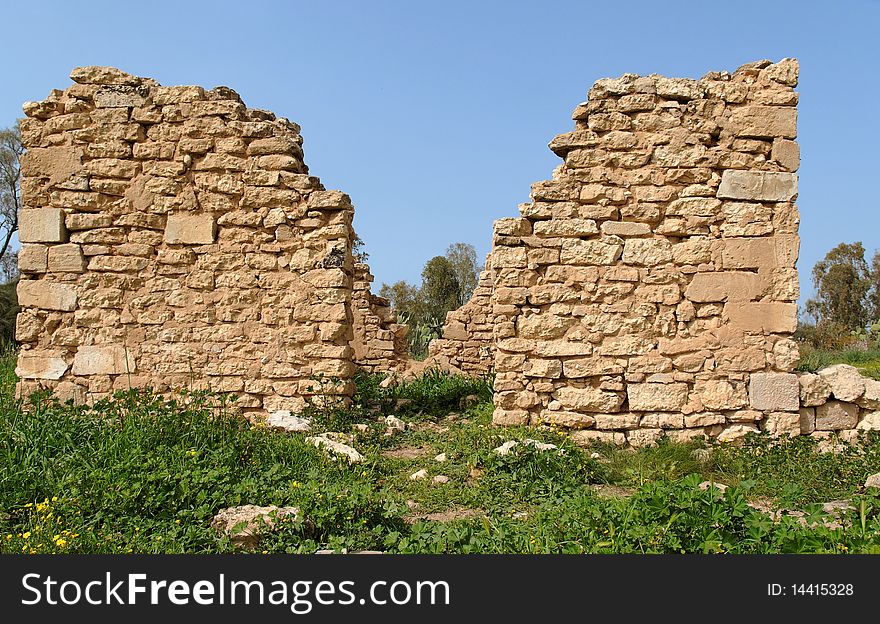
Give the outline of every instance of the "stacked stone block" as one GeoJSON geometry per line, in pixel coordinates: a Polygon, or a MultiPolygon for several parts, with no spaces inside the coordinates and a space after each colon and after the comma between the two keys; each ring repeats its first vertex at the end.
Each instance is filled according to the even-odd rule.
{"type": "Polygon", "coordinates": [[[706,435],[723,439],[763,426],[775,431],[800,432],[796,376],[791,372],[799,354],[792,337],[797,321],[798,280],[795,265],[798,253],[796,106],[797,61],[749,63],[732,74],[713,72],[698,80],[632,75],[598,81],[574,113],[575,131],[554,138],[549,147],[564,160],[550,180],[533,185],[530,203],[520,206],[520,216],[494,223],[492,315],[494,319],[495,424],[544,423],[576,429],[575,438],[645,445],[666,434],[681,439],[706,435]]]}
{"type": "Polygon", "coordinates": [[[223,86],[208,90],[195,86],[166,87],[112,68],[85,67],[72,71],[73,86],[52,92],[45,101],[25,103],[22,136],[27,151],[22,160],[21,252],[17,338],[22,344],[17,370],[23,395],[44,387],[63,398],[86,403],[128,387],[201,388],[234,393],[245,411],[299,410],[315,392],[344,395],[352,392],[352,205],[342,192],[325,190],[304,164],[298,125],[268,112],[247,108],[235,92],[223,86]]]}
{"type": "Polygon", "coordinates": [[[492,297],[495,275],[492,269],[491,254],[487,256],[484,268],[480,273],[478,285],[469,301],[462,307],[448,313],[445,322],[442,337],[431,342],[429,346],[429,358],[437,359],[471,375],[485,375],[491,372],[494,361],[494,346],[493,339],[494,319],[492,309],[492,297]]]}
{"type": "Polygon", "coordinates": [[[374,279],[367,264],[357,262],[354,266],[354,276],[352,298],[352,305],[354,337],[352,343],[354,363],[357,367],[370,372],[402,372],[406,367],[409,360],[407,339],[408,327],[397,323],[397,317],[388,300],[371,293],[370,286],[374,279]]]}

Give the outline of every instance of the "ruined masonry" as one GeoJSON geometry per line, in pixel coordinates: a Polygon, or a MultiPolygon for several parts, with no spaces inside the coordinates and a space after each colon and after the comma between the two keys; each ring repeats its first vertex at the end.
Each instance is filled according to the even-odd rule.
{"type": "Polygon", "coordinates": [[[304,165],[299,126],[269,112],[246,108],[237,93],[223,86],[210,90],[195,86],[168,87],[106,67],[83,67],[71,72],[75,84],[63,91],[54,90],[44,102],[26,102],[22,133],[27,152],[23,159],[20,272],[17,338],[23,344],[17,367],[22,395],[46,387],[62,398],[88,403],[119,389],[148,386],[162,392],[178,388],[203,388],[237,394],[239,407],[249,411],[301,410],[310,395],[350,395],[357,347],[371,359],[379,352],[398,359],[402,352],[386,339],[399,331],[389,310],[370,298],[367,282],[354,292],[355,280],[365,280],[351,259],[353,205],[344,193],[326,190],[304,165]],[[353,331],[354,318],[364,319],[365,327],[353,331]]]}
{"type": "Polygon", "coordinates": [[[797,60],[749,63],[731,74],[712,71],[700,80],[631,75],[598,81],[574,112],[575,131],[554,138],[549,147],[564,160],[549,181],[533,184],[530,203],[520,206],[520,216],[495,222],[489,288],[481,288],[464,308],[449,314],[443,338],[433,343],[430,353],[474,373],[495,369],[495,424],[547,424],[574,430],[575,441],[646,445],[665,435],[681,440],[701,436],[730,440],[762,428],[774,434],[827,437],[835,430],[851,438],[857,430],[880,427],[880,383],[864,379],[852,367],[833,367],[816,375],[793,375],[799,349],[791,337],[797,326],[798,275],[795,268],[798,252],[796,106],[797,60]]]}
{"type": "MultiPolygon", "coordinates": [[[[495,373],[495,424],[543,424],[569,429],[578,443],[653,444],[664,435],[680,440],[701,436],[730,441],[762,428],[775,435],[854,438],[859,430],[880,428],[880,384],[841,364],[813,374],[795,374],[798,283],[797,142],[797,60],[749,63],[732,73],[712,72],[698,80],[632,75],[598,81],[574,112],[575,130],[555,138],[549,146],[563,160],[549,181],[537,183],[518,217],[496,221],[491,252],[471,302],[448,315],[443,337],[431,343],[429,363],[471,374],[495,373]]],[[[230,88],[169,87],[110,68],[88,67],[72,71],[73,86],[25,106],[20,265],[18,339],[22,344],[17,370],[22,395],[43,388],[82,404],[128,387],[203,388],[233,393],[246,412],[301,411],[310,395],[350,396],[355,368],[394,373],[417,370],[406,357],[406,334],[386,300],[372,295],[369,266],[353,261],[352,203],[344,193],[325,190],[304,163],[299,126],[265,111],[248,109],[230,88]]]]}

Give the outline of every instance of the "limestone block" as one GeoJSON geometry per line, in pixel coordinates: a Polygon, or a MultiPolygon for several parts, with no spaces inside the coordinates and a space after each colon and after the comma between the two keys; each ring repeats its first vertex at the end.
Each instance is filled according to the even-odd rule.
{"type": "Polygon", "coordinates": [[[56,146],[49,148],[30,147],[21,157],[21,172],[24,177],[49,178],[48,185],[54,185],[65,182],[82,171],[82,159],[83,153],[82,148],[71,146],[56,146]]]}
{"type": "Polygon", "coordinates": [[[208,214],[174,214],[169,216],[165,227],[164,238],[165,242],[171,244],[211,244],[215,241],[216,229],[216,223],[214,217],[208,214]]]}
{"type": "Polygon", "coordinates": [[[585,388],[563,387],[553,392],[553,398],[559,401],[566,410],[592,412],[613,412],[619,409],[623,402],[623,396],[617,393],[605,391],[598,388],[590,387],[585,388]]]}
{"type": "Polygon", "coordinates": [[[807,435],[815,431],[816,417],[815,409],[811,407],[803,407],[799,410],[800,430],[800,434],[807,435]]]}
{"type": "Polygon", "coordinates": [[[824,378],[818,375],[810,373],[802,373],[798,375],[800,387],[800,396],[801,404],[806,407],[812,407],[820,405],[826,402],[831,393],[831,387],[824,378]]]}
{"type": "Polygon", "coordinates": [[[858,424],[856,429],[865,431],[876,430],[880,430],[880,411],[867,412],[858,424]]]}
{"type": "Polygon", "coordinates": [[[143,87],[130,85],[107,85],[97,90],[94,96],[95,105],[99,108],[136,107],[144,106],[148,89],[143,87]]]}
{"type": "Polygon", "coordinates": [[[757,426],[748,424],[734,424],[726,427],[720,432],[716,439],[720,442],[733,443],[740,441],[748,435],[752,433],[759,433],[759,430],[757,426]]]}
{"type": "Polygon", "coordinates": [[[775,161],[785,168],[788,172],[795,172],[799,168],[800,162],[800,150],[797,142],[781,138],[776,138],[773,142],[771,156],[771,160],[775,161]]]}
{"type": "Polygon", "coordinates": [[[750,301],[759,297],[765,289],[766,285],[762,277],[758,274],[750,272],[734,271],[726,271],[722,272],[703,272],[695,274],[685,291],[685,297],[693,302],[700,303],[731,301],[750,301]]]}
{"type": "Polygon", "coordinates": [[[48,250],[48,270],[54,272],[59,272],[82,273],[85,269],[85,260],[80,246],[76,244],[52,245],[48,250]]]}
{"type": "Polygon", "coordinates": [[[749,387],[749,394],[750,406],[754,409],[765,411],[786,411],[795,412],[799,409],[800,389],[797,375],[786,373],[754,373],[750,376],[749,387]]]}
{"type": "Polygon", "coordinates": [[[714,217],[721,213],[722,202],[716,198],[706,197],[689,197],[672,201],[666,209],[666,217],[676,216],[689,217],[714,217]]]}
{"type": "Polygon", "coordinates": [[[666,433],[662,429],[652,428],[639,428],[641,429],[631,430],[626,433],[628,444],[634,448],[638,448],[656,446],[658,442],[666,433]]]}
{"type": "Polygon", "coordinates": [[[107,375],[131,373],[136,372],[136,363],[133,355],[120,345],[107,345],[105,346],[80,346],[74,357],[72,371],[73,375],[107,375]]]}
{"type": "Polygon", "coordinates": [[[54,283],[42,280],[21,280],[17,287],[19,304],[22,308],[33,307],[47,310],[68,311],[73,311],[77,303],[77,294],[75,286],[68,284],[54,283]]]}
{"type": "Polygon", "coordinates": [[[766,418],[763,423],[764,430],[774,437],[780,437],[784,436],[795,437],[801,434],[801,418],[799,413],[781,412],[771,412],[766,418]]]}
{"type": "Polygon", "coordinates": [[[23,244],[18,255],[18,262],[19,270],[23,273],[45,273],[48,269],[48,249],[46,245],[27,244],[23,244]]]}
{"type": "Polygon", "coordinates": [[[837,364],[818,371],[818,375],[827,383],[830,388],[833,397],[841,401],[854,402],[865,394],[865,379],[855,367],[845,364],[837,364]]]}
{"type": "Polygon", "coordinates": [[[756,268],[771,269],[777,265],[775,239],[768,237],[728,238],[723,240],[722,261],[724,269],[752,269],[756,268]]]}
{"type": "Polygon", "coordinates": [[[695,387],[695,391],[699,396],[704,408],[711,410],[730,410],[748,406],[748,397],[744,384],[735,384],[726,380],[709,380],[702,382],[698,382],[695,387]]]}
{"type": "Polygon", "coordinates": [[[797,136],[796,124],[797,120],[797,109],[793,107],[781,106],[745,106],[734,109],[727,126],[737,136],[742,137],[765,138],[773,138],[777,137],[791,139],[797,136]]]}
{"type": "Polygon", "coordinates": [[[21,210],[19,220],[19,240],[23,243],[56,243],[67,242],[67,233],[64,222],[64,211],[59,208],[43,208],[31,209],[27,208],[21,210]]]}
{"type": "Polygon", "coordinates": [[[112,218],[109,214],[99,213],[94,214],[86,213],[75,213],[66,216],[66,225],[67,229],[73,231],[100,228],[109,228],[112,224],[112,218]]]}
{"type": "Polygon", "coordinates": [[[545,221],[539,221],[534,224],[533,228],[535,236],[548,237],[578,237],[598,234],[599,230],[594,220],[584,219],[552,219],[545,221]]]}
{"type": "Polygon", "coordinates": [[[592,415],[574,412],[564,411],[554,411],[546,410],[541,413],[541,421],[546,424],[553,426],[576,430],[589,428],[595,425],[595,419],[592,415]]]}
{"type": "Polygon", "coordinates": [[[826,431],[852,429],[858,425],[859,421],[859,408],[856,404],[836,400],[832,400],[816,407],[816,414],[815,429],[818,431],[826,431]]]}
{"type": "Polygon", "coordinates": [[[880,409],[880,381],[866,378],[864,381],[865,385],[865,393],[855,401],[862,408],[874,410],[880,409]]]}
{"type": "Polygon", "coordinates": [[[115,68],[111,67],[93,66],[85,66],[73,69],[70,75],[71,80],[80,84],[109,85],[136,85],[141,84],[144,80],[115,68]]]}
{"type": "Polygon", "coordinates": [[[615,446],[624,446],[627,441],[625,433],[614,431],[600,431],[585,429],[571,433],[570,438],[573,443],[579,446],[588,447],[595,444],[611,444],[615,446]]]}
{"type": "Polygon", "coordinates": [[[775,333],[792,334],[797,328],[797,303],[761,302],[734,302],[725,304],[722,318],[741,331],[770,334],[775,333]]]}
{"type": "Polygon", "coordinates": [[[785,202],[791,200],[797,193],[797,175],[793,173],[745,171],[737,170],[724,170],[717,195],[721,199],[737,199],[768,202],[785,202]]]}
{"type": "Polygon", "coordinates": [[[602,224],[601,230],[603,234],[622,237],[633,236],[643,236],[651,233],[651,229],[649,224],[637,222],[607,221],[602,224]]]}
{"type": "Polygon", "coordinates": [[[672,245],[667,239],[633,239],[625,241],[622,257],[624,263],[651,266],[652,266],[672,261],[672,245]]]}
{"type": "Polygon", "coordinates": [[[681,409],[687,401],[688,385],[684,383],[672,383],[668,384],[658,383],[632,383],[627,386],[627,392],[630,411],[676,411],[681,409]]]}
{"type": "Polygon", "coordinates": [[[591,241],[572,239],[565,239],[562,246],[560,259],[563,264],[584,265],[611,265],[620,257],[623,250],[622,240],[610,236],[606,242],[600,241],[591,241]]]}
{"type": "Polygon", "coordinates": [[[22,379],[36,379],[57,380],[61,378],[68,369],[68,365],[58,352],[46,351],[23,351],[19,354],[15,374],[22,379]]]}

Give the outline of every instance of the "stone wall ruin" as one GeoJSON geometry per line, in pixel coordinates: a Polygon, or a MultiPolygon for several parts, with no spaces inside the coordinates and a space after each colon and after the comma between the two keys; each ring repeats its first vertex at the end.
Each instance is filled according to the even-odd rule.
{"type": "MultiPolygon", "coordinates": [[[[728,441],[762,428],[774,435],[852,436],[860,429],[880,429],[880,384],[843,365],[812,374],[795,374],[798,283],[797,142],[797,61],[748,63],[731,74],[715,71],[697,80],[631,75],[598,81],[574,112],[575,130],[555,138],[549,147],[564,160],[549,181],[537,183],[518,217],[496,221],[491,253],[471,301],[448,315],[443,337],[431,343],[429,362],[474,375],[495,372],[495,424],[546,424],[571,430],[575,441],[643,445],[667,436],[681,440],[702,436],[728,441]]],[[[248,109],[230,88],[168,87],[109,68],[90,67],[73,70],[74,86],[25,105],[20,267],[18,326],[20,394],[48,388],[61,398],[88,403],[125,387],[202,388],[233,393],[246,412],[299,411],[316,392],[350,396],[355,366],[373,372],[416,370],[407,359],[405,332],[386,301],[371,294],[369,267],[352,258],[352,204],[344,193],[325,190],[303,163],[299,126],[265,111],[248,109]]]]}
{"type": "Polygon", "coordinates": [[[25,103],[22,136],[27,152],[23,158],[20,272],[17,338],[22,344],[17,370],[22,395],[46,387],[63,399],[91,402],[119,389],[149,386],[159,391],[197,387],[236,394],[241,408],[254,411],[300,410],[321,379],[335,379],[319,391],[340,396],[351,394],[352,358],[352,205],[345,193],[325,190],[304,164],[298,125],[267,112],[247,108],[235,92],[223,86],[210,90],[195,86],[168,87],[111,68],[85,67],[72,71],[73,86],[52,92],[45,101],[25,103]]]}

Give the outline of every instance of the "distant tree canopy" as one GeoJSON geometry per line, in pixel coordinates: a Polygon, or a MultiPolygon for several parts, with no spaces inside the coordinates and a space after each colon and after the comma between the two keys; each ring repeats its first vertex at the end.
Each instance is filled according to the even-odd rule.
{"type": "Polygon", "coordinates": [[[478,283],[481,268],[477,263],[474,246],[463,243],[455,243],[449,246],[444,256],[436,256],[427,261],[422,271],[422,282],[419,287],[401,280],[391,285],[382,284],[378,294],[389,300],[396,311],[400,321],[410,326],[410,352],[417,357],[423,355],[431,338],[440,337],[447,313],[460,307],[469,300],[478,283]]]}
{"type": "Polygon", "coordinates": [[[878,319],[879,309],[877,305],[880,276],[876,269],[880,266],[880,255],[875,255],[870,268],[865,259],[865,250],[861,242],[850,243],[842,243],[830,250],[823,259],[816,263],[812,271],[813,283],[816,289],[816,296],[806,302],[806,312],[819,324],[832,323],[851,331],[864,331],[867,326],[878,319]]]}
{"type": "Polygon", "coordinates": [[[20,158],[24,151],[21,141],[20,131],[17,124],[12,128],[0,129],[0,344],[12,342],[14,338],[15,324],[18,307],[16,288],[18,272],[17,267],[17,252],[11,248],[12,239],[18,228],[18,217],[21,206],[20,197],[20,158]]]}

